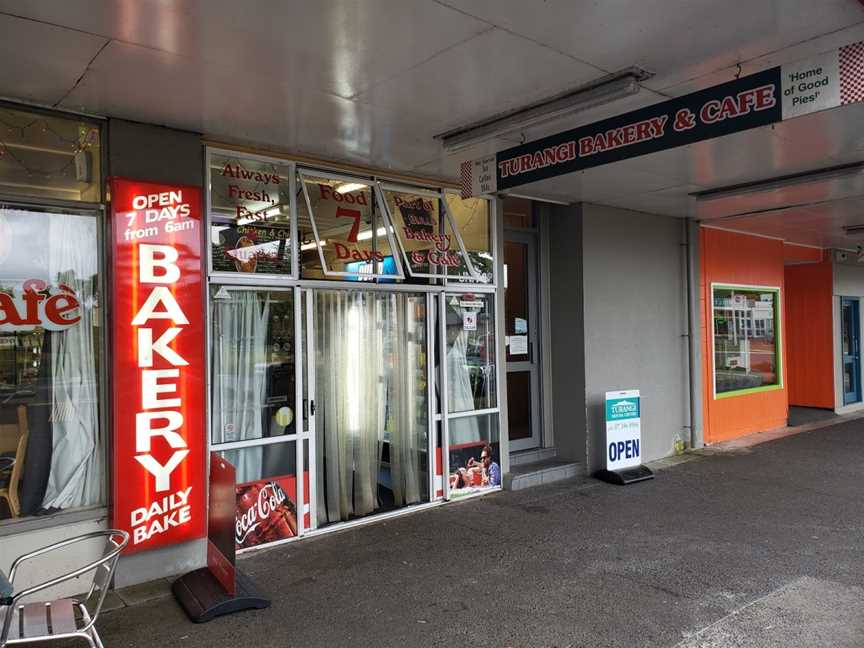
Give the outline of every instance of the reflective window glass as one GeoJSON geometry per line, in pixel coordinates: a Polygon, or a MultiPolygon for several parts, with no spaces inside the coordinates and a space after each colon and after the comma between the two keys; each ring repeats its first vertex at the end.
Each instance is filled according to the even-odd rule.
{"type": "Polygon", "coordinates": [[[0,520],[16,519],[104,503],[105,472],[100,407],[102,323],[99,288],[98,220],[93,216],[0,207],[0,520]]]}
{"type": "Polygon", "coordinates": [[[779,294],[778,290],[755,288],[715,288],[713,292],[713,318],[715,389],[717,394],[770,386],[780,385],[779,369],[778,318],[779,294]]]}
{"type": "MultiPolygon", "coordinates": [[[[246,441],[295,433],[295,346],[293,292],[264,292],[245,290],[231,290],[213,287],[211,301],[212,352],[211,437],[214,444],[246,441]]],[[[241,482],[244,475],[238,473],[241,482]]]]}
{"type": "Polygon", "coordinates": [[[494,275],[494,259],[491,241],[490,220],[490,204],[488,200],[477,198],[462,199],[458,194],[445,193],[446,204],[477,277],[472,277],[466,264],[448,267],[447,274],[450,279],[462,282],[473,282],[492,283],[494,275]]]}
{"type": "Polygon", "coordinates": [[[496,361],[496,351],[494,321],[494,300],[491,294],[452,293],[446,296],[446,357],[448,409],[450,413],[493,408],[497,406],[496,361]]]}
{"type": "Polygon", "coordinates": [[[212,154],[210,158],[210,216],[212,269],[216,271],[246,273],[291,274],[291,266],[289,165],[247,157],[212,154]]]}
{"type": "Polygon", "coordinates": [[[337,179],[301,172],[298,176],[302,191],[302,206],[298,206],[298,222],[303,278],[344,277],[357,279],[381,277],[401,278],[401,261],[395,257],[391,241],[393,231],[379,202],[381,194],[372,183],[350,179],[337,179]]]}

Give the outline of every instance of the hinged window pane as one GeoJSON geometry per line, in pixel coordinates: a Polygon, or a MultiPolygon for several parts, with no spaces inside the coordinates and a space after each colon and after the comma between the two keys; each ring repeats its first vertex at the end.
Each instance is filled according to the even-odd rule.
{"type": "Polygon", "coordinates": [[[305,209],[298,209],[298,226],[300,233],[304,278],[312,278],[318,273],[326,277],[403,279],[401,261],[394,252],[393,228],[382,205],[381,191],[376,183],[367,180],[300,171],[298,177],[302,190],[305,209]]]}
{"type": "Polygon", "coordinates": [[[406,264],[411,275],[417,277],[442,277],[446,274],[456,272],[462,267],[469,272],[470,264],[460,238],[454,235],[454,230],[447,211],[442,209],[440,194],[428,192],[393,189],[389,188],[384,190],[385,199],[406,264]]]}

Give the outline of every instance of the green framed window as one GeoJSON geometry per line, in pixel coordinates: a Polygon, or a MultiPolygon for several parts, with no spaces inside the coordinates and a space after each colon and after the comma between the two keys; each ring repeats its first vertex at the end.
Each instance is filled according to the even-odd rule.
{"type": "Polygon", "coordinates": [[[780,289],[771,287],[718,285],[714,284],[712,288],[714,378],[714,393],[716,398],[721,398],[782,388],[782,358],[780,306],[780,289]]]}

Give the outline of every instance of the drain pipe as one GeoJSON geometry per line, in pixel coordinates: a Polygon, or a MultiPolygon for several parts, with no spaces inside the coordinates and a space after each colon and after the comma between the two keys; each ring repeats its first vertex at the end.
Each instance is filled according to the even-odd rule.
{"type": "Polygon", "coordinates": [[[702,376],[701,372],[702,362],[700,340],[701,327],[699,309],[700,300],[699,289],[699,223],[685,218],[682,220],[683,248],[683,261],[685,276],[685,295],[687,326],[685,337],[687,341],[688,388],[687,413],[689,438],[685,440],[690,449],[704,447],[702,393],[702,376]]]}

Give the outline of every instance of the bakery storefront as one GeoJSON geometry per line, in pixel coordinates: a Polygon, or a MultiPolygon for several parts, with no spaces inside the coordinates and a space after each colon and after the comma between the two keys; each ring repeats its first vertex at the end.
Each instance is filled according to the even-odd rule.
{"type": "Polygon", "coordinates": [[[22,532],[67,528],[106,518],[105,341],[103,228],[104,220],[102,185],[102,125],[100,121],[3,105],[0,109],[0,545],[5,569],[16,552],[35,547],[31,541],[13,542],[22,532]]]}
{"type": "Polygon", "coordinates": [[[236,542],[239,549],[291,539],[445,500],[500,489],[499,368],[496,339],[495,233],[492,204],[485,199],[465,199],[445,188],[402,183],[225,149],[209,148],[206,154],[206,208],[209,232],[208,274],[209,446],[235,467],[237,485],[236,542]]]}

